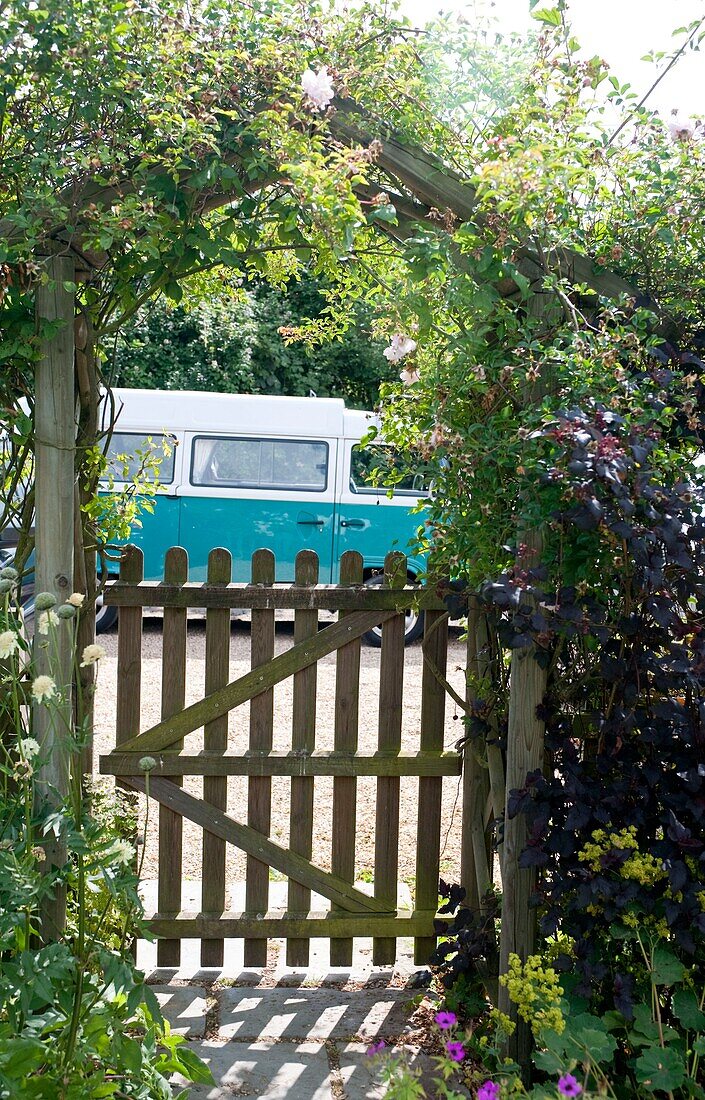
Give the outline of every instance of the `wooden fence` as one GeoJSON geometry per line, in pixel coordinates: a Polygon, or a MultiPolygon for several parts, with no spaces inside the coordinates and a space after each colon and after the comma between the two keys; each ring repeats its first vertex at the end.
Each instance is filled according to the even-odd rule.
{"type": "Polygon", "coordinates": [[[408,587],[405,556],[391,553],[386,560],[383,587],[364,587],[361,555],[350,551],[342,557],[340,585],[319,585],[317,555],[307,550],[297,555],[295,584],[275,585],[275,559],[264,549],[252,556],[252,584],[231,584],[231,555],[221,548],[211,551],[206,584],[189,583],[187,553],[179,547],[167,551],[163,583],[144,582],[141,551],[131,546],[124,557],[119,581],[107,586],[105,601],[119,607],[116,748],[101,760],[101,771],[159,802],[158,910],[150,925],[158,937],[158,965],[178,966],[181,938],[200,938],[202,965],[222,966],[225,938],[244,937],[245,966],[265,966],[268,938],[286,938],[288,965],[307,966],[310,937],[331,939],[331,965],[350,965],[355,936],[372,936],[375,964],[394,962],[397,937],[414,936],[416,961],[424,964],[434,946],[441,833],[443,776],[460,774],[460,755],[444,751],[448,617],[438,589],[408,587]],[[419,749],[402,752],[404,610],[416,605],[426,612],[419,749]],[[142,612],[144,607],[164,607],[161,722],[141,732],[142,612]],[[362,634],[382,623],[377,752],[358,752],[360,651],[362,634]],[[415,909],[400,913],[397,904],[400,802],[400,777],[418,776],[415,909]],[[370,896],[355,886],[357,778],[376,776],[374,888],[370,896]],[[202,911],[181,911],[183,818],[202,827],[202,911]],[[205,695],[186,707],[187,609],[206,608],[205,695]],[[317,661],[336,653],[334,750],[316,750],[317,661]],[[311,861],[316,777],[334,777],[330,872],[311,861]],[[230,609],[251,608],[251,671],[229,683],[230,609]],[[227,843],[246,852],[246,898],[244,912],[225,912],[227,843]],[[273,752],[274,686],[293,677],[291,750],[273,752]],[[289,843],[287,848],[270,838],[273,776],[290,777],[289,843]],[[248,749],[244,752],[229,747],[228,712],[250,701],[248,749]],[[227,811],[229,776],[247,776],[246,824],[227,811]],[[275,656],[275,610],[294,610],[294,645],[275,656]],[[282,873],[289,882],[286,911],[269,909],[270,868],[282,873]],[[204,776],[202,799],[183,789],[183,776],[204,776]],[[310,912],[312,890],[331,900],[330,911],[310,912]],[[203,749],[190,750],[184,739],[203,728],[203,749]],[[338,620],[321,627],[320,610],[338,611],[338,620]],[[152,769],[145,773],[144,757],[153,757],[152,769]]]}

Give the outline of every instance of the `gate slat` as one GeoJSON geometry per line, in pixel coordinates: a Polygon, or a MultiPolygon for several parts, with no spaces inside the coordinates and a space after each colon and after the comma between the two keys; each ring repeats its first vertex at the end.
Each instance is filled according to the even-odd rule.
{"type": "MultiPolygon", "coordinates": [[[[295,673],[293,684],[293,717],[292,748],[313,751],[315,744],[317,665],[313,663],[295,673]]],[[[314,776],[291,777],[290,830],[289,844],[292,851],[310,861],[312,854],[314,788],[314,776]]],[[[295,579],[297,586],[305,587],[317,584],[319,565],[317,555],[311,551],[300,551],[296,558],[295,579]]],[[[295,614],[294,644],[305,642],[318,634],[318,610],[297,610],[295,614]]],[[[308,966],[310,940],[290,937],[287,941],[287,965],[293,967],[308,966]]],[[[311,892],[309,888],[290,880],[288,891],[288,908],[294,911],[307,911],[310,907],[311,892]]]]}
{"type": "MultiPolygon", "coordinates": [[[[358,745],[359,683],[361,640],[357,639],[337,650],[334,732],[334,750],[355,753],[358,745]]],[[[353,776],[335,778],[333,783],[332,872],[353,884],[355,875],[357,779],[353,776]]],[[[358,552],[348,551],[341,556],[340,571],[340,585],[360,585],[363,580],[363,558],[358,552]]],[[[353,939],[332,939],[330,945],[330,962],[332,966],[352,966],[353,939]]],[[[343,619],[346,613],[341,611],[339,617],[343,619]]]]}
{"type": "MultiPolygon", "coordinates": [[[[251,751],[271,752],[273,740],[274,697],[273,688],[252,698],[250,705],[250,727],[249,746],[251,751]]],[[[268,663],[274,657],[275,629],[275,614],[273,610],[252,610],[251,641],[251,661],[253,669],[268,663]]],[[[269,837],[271,818],[271,776],[252,777],[248,780],[248,825],[269,837]]],[[[251,912],[266,912],[269,901],[269,865],[248,854],[246,868],[246,911],[251,912]]],[[[252,585],[273,585],[275,576],[275,560],[271,550],[261,549],[254,553],[252,560],[252,585]]],[[[244,946],[244,966],[265,967],[267,959],[267,938],[245,939],[244,946]]]]}
{"type": "MultiPolygon", "coordinates": [[[[380,667],[379,722],[379,749],[399,751],[401,746],[404,658],[404,615],[400,614],[383,624],[380,667]]],[[[386,902],[392,910],[397,910],[397,889],[400,803],[400,778],[396,777],[380,777],[377,781],[374,892],[375,898],[386,902]]],[[[406,583],[407,564],[405,555],[395,552],[385,558],[385,584],[390,588],[401,587],[406,583]]],[[[396,939],[389,937],[373,939],[373,965],[392,965],[396,959],[396,939]]]]}
{"type": "MultiPolygon", "coordinates": [[[[206,614],[205,661],[205,693],[209,694],[227,684],[229,677],[230,627],[230,609],[208,609],[206,614]]],[[[202,853],[202,909],[208,913],[225,910],[226,871],[226,845],[223,839],[204,830],[202,853]]],[[[227,585],[231,578],[231,554],[226,548],[215,548],[208,554],[208,585],[227,585]]],[[[226,752],[228,747],[228,716],[227,713],[204,726],[204,750],[226,752]]],[[[203,786],[204,801],[222,810],[227,810],[227,776],[204,775],[203,786]]],[[[221,967],[224,961],[224,939],[202,939],[201,944],[201,965],[205,967],[221,967]]]]}
{"type": "MultiPolygon", "coordinates": [[[[163,625],[161,718],[166,719],[183,709],[185,700],[187,623],[187,609],[165,607],[163,625]]],[[[160,912],[178,912],[181,907],[182,854],[182,838],[183,824],[181,815],[167,806],[160,805],[159,821],[158,868],[158,904],[160,912]]],[[[172,547],[166,553],[164,575],[167,582],[174,584],[183,584],[188,578],[188,555],[182,547],[172,547]]],[[[157,942],[157,965],[164,967],[179,967],[181,954],[180,939],[164,939],[157,942]]],[[[181,777],[172,777],[164,782],[181,785],[181,777]]],[[[183,748],[183,740],[177,746],[183,748]]]]}
{"type": "MultiPolygon", "coordinates": [[[[448,614],[443,612],[426,612],[425,617],[421,712],[421,736],[420,747],[422,751],[443,751],[445,712],[445,691],[434,672],[434,667],[443,677],[446,673],[448,641],[448,614]]],[[[439,874],[442,801],[442,777],[420,777],[419,781],[416,868],[415,909],[429,909],[437,906],[439,874]]],[[[426,965],[436,945],[436,937],[416,937],[414,945],[415,964],[426,965]]]]}
{"type": "MultiPolygon", "coordinates": [[[[121,609],[119,613],[118,629],[117,680],[119,687],[116,704],[116,745],[119,746],[140,734],[141,676],[142,650],[142,606],[121,609]]],[[[143,553],[138,547],[131,545],[124,548],[120,569],[121,582],[140,583],[143,575],[143,553]]]]}

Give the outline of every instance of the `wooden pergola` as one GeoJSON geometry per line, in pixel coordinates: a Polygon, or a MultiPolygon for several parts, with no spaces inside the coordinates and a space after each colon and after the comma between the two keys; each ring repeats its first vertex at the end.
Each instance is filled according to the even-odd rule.
{"type": "MultiPolygon", "coordinates": [[[[38,320],[60,323],[51,339],[43,339],[36,371],[36,591],[48,590],[63,598],[72,591],[74,572],[74,532],[78,523],[75,501],[76,455],[75,390],[75,287],[81,235],[80,222],[68,234],[64,226],[49,234],[52,254],[42,261],[49,281],[36,290],[36,312],[38,320]]],[[[375,163],[380,182],[397,211],[397,224],[378,227],[401,244],[428,220],[432,210],[447,212],[461,223],[477,218],[474,190],[454,172],[422,149],[412,147],[366,116],[351,101],[338,101],[330,125],[331,140],[355,147],[369,145],[373,137],[382,144],[375,163]]],[[[543,765],[543,723],[536,718],[536,707],[544,694],[546,674],[525,650],[516,654],[512,666],[508,746],[504,787],[507,792],[522,786],[527,774],[543,765]]],[[[527,915],[536,872],[519,867],[519,856],[527,840],[524,816],[509,817],[506,806],[502,860],[504,892],[500,972],[507,969],[508,954],[515,952],[524,958],[532,951],[536,937],[527,915]]],[[[635,294],[634,288],[618,276],[595,267],[588,256],[563,249],[547,257],[538,255],[528,243],[517,256],[517,268],[534,289],[534,312],[556,308],[542,289],[548,263],[551,272],[587,287],[594,301],[599,296],[614,299],[635,294]]],[[[42,708],[36,708],[36,730],[49,750],[38,782],[51,798],[67,793],[69,760],[54,728],[44,720],[42,708]]],[[[102,204],[133,185],[127,179],[108,188],[89,181],[78,184],[72,200],[75,210],[85,209],[88,202],[102,204]]],[[[68,632],[60,661],[66,723],[71,719],[71,675],[68,632]]],[[[466,792],[478,792],[486,781],[472,752],[466,755],[466,792]]],[[[219,194],[200,199],[204,209],[228,206],[236,196],[219,194]]],[[[59,897],[49,918],[57,930],[63,927],[62,902],[59,897]]],[[[512,279],[504,279],[497,288],[506,298],[518,294],[518,288],[512,279]]],[[[272,178],[246,183],[249,191],[269,186],[272,178]]],[[[183,174],[180,188],[188,194],[191,173],[183,174]]],[[[500,991],[500,1005],[508,1012],[507,991],[500,991]]],[[[51,859],[61,861],[62,853],[58,846],[51,859]]],[[[482,656],[477,651],[478,673],[482,675],[482,656]]],[[[479,905],[480,886],[473,901],[479,905]]]]}

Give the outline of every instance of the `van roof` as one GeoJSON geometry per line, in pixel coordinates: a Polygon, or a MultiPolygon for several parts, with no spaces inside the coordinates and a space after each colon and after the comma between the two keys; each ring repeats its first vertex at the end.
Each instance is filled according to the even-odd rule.
{"type": "Polygon", "coordinates": [[[175,391],[115,388],[113,392],[118,416],[116,427],[120,430],[161,431],[242,431],[252,434],[264,429],[269,433],[310,436],[341,436],[345,418],[350,415],[341,399],[293,397],[241,394],[228,394],[199,391],[175,391]]]}

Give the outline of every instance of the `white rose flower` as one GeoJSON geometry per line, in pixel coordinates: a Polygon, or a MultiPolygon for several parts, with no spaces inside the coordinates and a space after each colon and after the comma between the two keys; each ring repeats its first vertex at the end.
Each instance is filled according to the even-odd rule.
{"type": "Polygon", "coordinates": [[[83,604],[85,599],[85,595],[81,593],[75,592],[68,597],[66,602],[77,608],[81,608],[83,604]]]}
{"type": "Polygon", "coordinates": [[[311,68],[307,68],[304,72],[301,79],[301,86],[308,100],[308,105],[321,110],[325,109],[330,103],[334,97],[335,91],[327,66],[324,66],[315,73],[311,68]]]}
{"type": "Polygon", "coordinates": [[[384,349],[383,354],[390,363],[397,363],[416,350],[417,343],[407,335],[400,333],[395,333],[391,339],[390,346],[384,349]]]}
{"type": "Polygon", "coordinates": [[[420,376],[418,370],[414,368],[410,369],[406,369],[400,372],[400,380],[407,386],[415,384],[420,380],[420,376]]]}
{"type": "Polygon", "coordinates": [[[17,634],[13,630],[8,630],[0,633],[0,659],[4,659],[9,657],[19,649],[19,642],[17,634]]]}
{"type": "Polygon", "coordinates": [[[47,675],[39,675],[33,682],[31,690],[32,695],[36,702],[41,703],[48,701],[55,697],[56,693],[56,685],[53,679],[47,675]]]}
{"type": "Polygon", "coordinates": [[[98,661],[106,657],[106,650],[102,645],[96,644],[92,644],[85,647],[83,651],[80,667],[85,667],[94,664],[98,661]]]}
{"type": "Polygon", "coordinates": [[[53,610],[42,611],[39,617],[38,626],[38,632],[43,635],[48,635],[50,626],[56,627],[59,623],[59,618],[53,610]]]}

